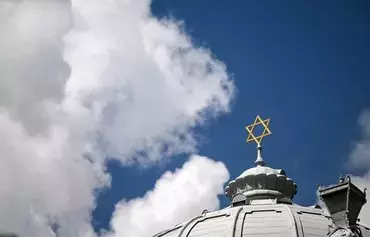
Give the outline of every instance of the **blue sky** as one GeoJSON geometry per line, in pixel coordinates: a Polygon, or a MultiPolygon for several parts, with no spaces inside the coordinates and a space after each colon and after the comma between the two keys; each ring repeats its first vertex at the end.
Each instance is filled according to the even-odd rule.
{"type": "MultiPolygon", "coordinates": [[[[255,156],[255,145],[245,143],[246,133],[244,126],[252,122],[257,114],[264,118],[271,117],[271,129],[273,134],[264,140],[264,158],[268,165],[275,168],[284,168],[289,176],[298,184],[298,192],[294,202],[303,205],[312,205],[316,200],[315,192],[317,184],[328,184],[335,183],[341,173],[363,174],[365,170],[353,170],[346,164],[355,141],[360,138],[361,132],[357,122],[360,113],[370,106],[370,2],[366,1],[283,1],[235,1],[155,0],[152,5],[153,14],[159,17],[173,17],[184,22],[185,31],[191,36],[195,44],[211,49],[213,54],[227,65],[229,73],[233,76],[237,90],[230,113],[215,119],[211,119],[203,126],[195,129],[201,140],[198,153],[224,162],[233,178],[254,164],[255,156]]],[[[146,191],[152,189],[157,179],[167,170],[176,170],[188,159],[188,154],[173,157],[167,164],[147,168],[135,167],[124,167],[115,162],[109,163],[109,171],[112,176],[112,188],[99,194],[98,204],[93,216],[93,224],[96,229],[107,228],[115,204],[123,198],[129,199],[144,195],[146,191]],[[133,179],[137,185],[130,185],[133,179]]],[[[220,196],[222,208],[228,205],[228,199],[220,196]]]]}
{"type": "MultiPolygon", "coordinates": [[[[340,174],[351,173],[353,181],[361,187],[370,189],[370,3],[366,1],[285,1],[137,0],[0,0],[0,7],[0,145],[0,201],[7,204],[0,207],[0,231],[14,232],[21,236],[40,237],[117,237],[146,237],[198,214],[205,208],[210,210],[226,207],[229,202],[222,194],[227,181],[236,177],[252,166],[256,157],[255,144],[245,144],[247,134],[244,127],[252,122],[256,115],[271,119],[272,135],[264,139],[264,159],[271,168],[283,168],[298,185],[297,204],[311,205],[316,202],[316,185],[336,183],[340,174]],[[137,227],[144,221],[147,228],[137,227]]],[[[362,222],[370,225],[370,206],[369,202],[360,216],[362,222]]]]}

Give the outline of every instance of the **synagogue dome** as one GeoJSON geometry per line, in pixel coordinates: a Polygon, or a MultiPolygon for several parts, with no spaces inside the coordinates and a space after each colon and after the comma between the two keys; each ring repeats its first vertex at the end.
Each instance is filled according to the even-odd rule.
{"type": "MultiPolygon", "coordinates": [[[[297,186],[284,170],[267,167],[262,157],[261,137],[253,137],[257,144],[257,158],[255,162],[256,166],[246,170],[234,180],[230,181],[225,189],[225,194],[230,200],[230,205],[223,209],[211,212],[206,211],[195,217],[157,234],[153,237],[245,237],[249,236],[262,237],[270,236],[277,237],[300,237],[339,236],[370,237],[370,229],[358,223],[357,218],[362,206],[366,201],[366,193],[362,191],[352,184],[350,178],[341,178],[339,184],[328,187],[324,189],[319,189],[319,197],[323,204],[309,207],[299,206],[292,201],[297,191],[297,186]]],[[[256,121],[264,122],[257,115],[256,121]]],[[[253,132],[253,128],[247,131],[253,132]]]]}

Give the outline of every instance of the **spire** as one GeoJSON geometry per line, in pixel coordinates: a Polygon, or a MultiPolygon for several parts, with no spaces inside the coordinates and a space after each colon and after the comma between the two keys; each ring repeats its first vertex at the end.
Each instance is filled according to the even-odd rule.
{"type": "Polygon", "coordinates": [[[259,143],[257,146],[257,158],[255,162],[254,161],[255,165],[260,166],[265,166],[265,162],[262,157],[262,147],[259,143]]]}

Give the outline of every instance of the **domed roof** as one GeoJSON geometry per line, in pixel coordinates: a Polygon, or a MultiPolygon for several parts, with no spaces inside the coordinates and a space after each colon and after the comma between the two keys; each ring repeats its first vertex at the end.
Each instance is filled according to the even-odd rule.
{"type": "MultiPolygon", "coordinates": [[[[194,218],[186,222],[179,224],[173,228],[162,232],[153,237],[243,237],[248,236],[261,237],[270,236],[283,237],[292,236],[303,237],[328,236],[329,233],[333,233],[329,236],[347,236],[348,235],[335,235],[336,231],[331,216],[319,208],[308,207],[304,207],[296,205],[278,204],[270,205],[247,205],[236,207],[232,207],[213,212],[205,213],[194,218]]],[[[364,237],[370,237],[370,229],[363,226],[359,226],[360,231],[364,237]]],[[[353,235],[357,237],[362,235],[353,235]]]]}
{"type": "Polygon", "coordinates": [[[275,169],[269,167],[263,166],[258,166],[251,168],[244,171],[237,179],[242,178],[249,176],[255,176],[261,174],[276,174],[274,175],[280,174],[281,171],[279,171],[275,169]]]}
{"type": "Polygon", "coordinates": [[[238,200],[240,199],[240,195],[244,196],[247,201],[252,201],[258,199],[278,199],[283,202],[292,203],[291,199],[293,198],[297,191],[297,186],[292,179],[287,177],[285,171],[282,169],[275,169],[265,166],[266,164],[262,157],[262,147],[258,145],[257,150],[257,160],[254,162],[257,166],[246,170],[238,177],[234,180],[231,180],[225,189],[225,194],[235,202],[234,197],[238,200]]]}
{"type": "Polygon", "coordinates": [[[262,157],[262,148],[260,144],[263,136],[271,134],[267,127],[269,120],[262,120],[258,115],[255,122],[246,128],[250,134],[247,141],[257,141],[257,158],[255,162],[255,167],[248,169],[235,179],[230,181],[225,189],[225,193],[231,200],[230,206],[224,209],[212,212],[205,211],[200,215],[186,222],[177,225],[173,228],[157,234],[153,237],[245,237],[249,236],[260,237],[270,236],[279,237],[315,237],[319,236],[370,237],[370,229],[357,223],[357,217],[362,206],[366,201],[366,193],[356,188],[350,181],[344,182],[342,178],[339,185],[319,190],[320,197],[323,201],[324,206],[305,207],[294,204],[292,200],[297,191],[297,186],[291,178],[287,177],[284,170],[267,167],[262,157]],[[257,137],[252,134],[255,124],[263,123],[268,132],[257,137]]]}
{"type": "MultiPolygon", "coordinates": [[[[293,204],[291,200],[296,192],[296,185],[291,179],[287,177],[284,170],[267,167],[264,162],[255,162],[257,166],[246,170],[238,177],[234,180],[230,181],[225,190],[227,195],[231,200],[231,206],[217,211],[209,212],[205,211],[200,215],[177,225],[173,228],[158,233],[153,237],[244,237],[248,236],[259,237],[271,236],[278,237],[284,237],[289,236],[294,237],[339,236],[370,237],[370,229],[358,224],[354,227],[338,226],[326,208],[318,205],[311,207],[305,207],[293,204]]],[[[258,160],[263,161],[261,154],[261,148],[258,148],[258,160]]]]}
{"type": "Polygon", "coordinates": [[[321,209],[310,208],[293,205],[279,204],[273,204],[269,205],[248,205],[226,208],[218,211],[206,213],[176,226],[172,229],[164,231],[154,236],[155,237],[236,237],[253,236],[257,237],[274,236],[279,236],[283,237],[290,236],[326,236],[329,231],[332,227],[332,223],[329,216],[323,213],[321,209]]]}

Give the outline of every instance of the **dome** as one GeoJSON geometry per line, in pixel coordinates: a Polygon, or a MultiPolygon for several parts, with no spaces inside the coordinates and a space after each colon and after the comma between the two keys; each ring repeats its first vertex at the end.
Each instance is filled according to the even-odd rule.
{"type": "MultiPolygon", "coordinates": [[[[322,200],[322,204],[309,207],[301,206],[293,203],[293,198],[297,191],[297,185],[288,177],[283,169],[275,169],[267,166],[262,157],[262,148],[259,143],[264,135],[259,137],[251,136],[257,144],[257,158],[255,162],[256,166],[246,170],[234,180],[230,181],[225,189],[225,194],[231,200],[230,207],[211,212],[205,211],[201,214],[170,229],[158,233],[153,237],[245,237],[249,236],[260,237],[317,237],[321,236],[370,237],[370,229],[358,223],[358,215],[363,205],[366,201],[366,192],[359,189],[348,179],[341,178],[339,184],[320,189],[318,198],[322,200]]],[[[251,134],[254,129],[248,127],[247,131],[251,134]]]]}
{"type": "Polygon", "coordinates": [[[248,169],[241,174],[238,178],[246,177],[248,176],[252,176],[260,174],[276,174],[274,175],[280,174],[280,171],[277,170],[269,167],[263,166],[258,166],[248,169]]]}
{"type": "Polygon", "coordinates": [[[299,229],[309,228],[311,234],[320,234],[325,237],[328,228],[331,224],[328,218],[319,210],[281,204],[275,205],[248,205],[237,207],[232,207],[213,212],[206,213],[196,217],[189,221],[179,225],[174,228],[155,235],[155,237],[173,237],[178,236],[185,237],[204,237],[259,236],[295,236],[299,229]],[[296,226],[295,223],[307,223],[308,219],[310,224],[305,226],[296,226]],[[327,228],[323,228],[325,225],[327,228]]]}
{"type": "Polygon", "coordinates": [[[240,197],[239,193],[246,198],[249,202],[253,202],[253,200],[262,199],[278,199],[283,202],[291,203],[293,198],[297,191],[297,186],[291,178],[287,177],[285,171],[282,169],[275,169],[265,166],[266,164],[262,158],[262,148],[260,145],[257,149],[257,160],[255,161],[256,167],[251,168],[246,170],[238,177],[234,180],[231,180],[225,189],[225,193],[227,197],[231,198],[233,203],[235,202],[234,198],[239,199],[240,197]]]}
{"type": "MultiPolygon", "coordinates": [[[[244,237],[248,236],[261,237],[271,236],[278,237],[286,237],[291,236],[304,237],[328,236],[328,233],[334,232],[331,236],[343,236],[341,235],[334,235],[335,226],[334,226],[330,215],[326,214],[322,209],[311,207],[304,207],[296,205],[278,204],[274,204],[266,205],[262,204],[258,205],[247,205],[227,208],[217,211],[202,214],[186,222],[180,224],[171,229],[161,232],[153,237],[244,237]]],[[[359,225],[359,229],[364,237],[370,237],[370,229],[359,225]]]]}
{"type": "MultiPolygon", "coordinates": [[[[285,171],[281,169],[275,169],[265,166],[265,162],[256,162],[257,166],[246,170],[234,180],[230,181],[225,190],[226,195],[230,198],[231,202],[229,207],[219,210],[211,212],[205,211],[201,214],[189,220],[179,224],[170,229],[160,232],[152,237],[245,237],[249,236],[260,237],[272,236],[277,237],[298,237],[339,236],[370,237],[370,229],[357,223],[353,226],[346,225],[343,221],[336,221],[337,215],[328,211],[326,206],[330,205],[306,207],[294,204],[291,200],[296,192],[297,185],[291,179],[287,177],[285,171]]],[[[328,195],[334,197],[336,206],[338,205],[338,195],[333,194],[334,190],[338,190],[337,186],[320,191],[324,195],[328,195]]],[[[348,187],[353,187],[353,184],[344,183],[342,178],[339,187],[348,184],[348,187]]],[[[263,161],[261,154],[261,149],[258,149],[258,159],[263,161]]],[[[355,188],[356,193],[362,192],[355,188]]],[[[350,203],[346,199],[344,203],[350,203]]]]}

